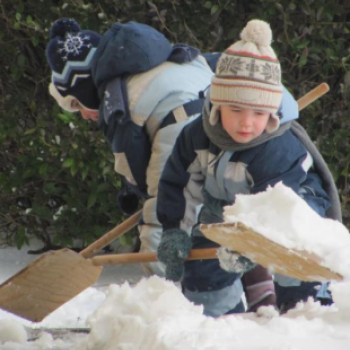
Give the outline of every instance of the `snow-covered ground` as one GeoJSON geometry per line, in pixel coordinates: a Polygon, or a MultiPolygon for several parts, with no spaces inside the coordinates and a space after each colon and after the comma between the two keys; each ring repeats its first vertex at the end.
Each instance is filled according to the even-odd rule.
{"type": "MultiPolygon", "coordinates": [[[[243,350],[350,350],[350,281],[347,277],[341,282],[332,283],[331,288],[335,304],[329,307],[323,307],[312,301],[298,304],[296,308],[281,317],[271,308],[259,308],[259,315],[253,314],[232,315],[214,319],[203,315],[201,307],[190,304],[176,285],[155,276],[146,279],[138,265],[126,265],[115,267],[106,267],[97,285],[86,290],[44,319],[41,323],[35,324],[0,310],[0,350],[72,349],[83,350],[198,350],[224,350],[228,349],[243,350]],[[45,328],[90,328],[90,333],[65,333],[41,331],[45,328]]],[[[14,248],[0,249],[0,280],[4,281],[37,257],[27,255],[25,250],[18,251],[14,248]]],[[[269,197],[266,203],[282,208],[279,202],[274,203],[269,197]]],[[[251,207],[243,210],[248,213],[251,207]]]]}

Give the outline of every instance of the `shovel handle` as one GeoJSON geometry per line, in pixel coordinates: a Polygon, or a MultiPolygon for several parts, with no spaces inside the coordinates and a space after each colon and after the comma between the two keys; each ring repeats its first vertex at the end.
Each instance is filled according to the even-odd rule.
{"type": "MultiPolygon", "coordinates": [[[[130,253],[122,254],[104,255],[93,257],[91,260],[94,266],[98,266],[115,265],[119,264],[134,263],[157,262],[158,261],[156,252],[148,252],[146,253],[130,253]]],[[[217,248],[207,248],[205,249],[197,249],[191,250],[189,256],[186,260],[196,260],[213,259],[217,259],[217,248]]]]}
{"type": "Polygon", "coordinates": [[[139,221],[142,210],[140,210],[134,214],[127,219],[125,221],[118,225],[110,231],[105,234],[96,241],[91,244],[79,253],[82,257],[86,258],[90,258],[92,256],[97,252],[112,242],[137,225],[139,221]]]}
{"type": "Polygon", "coordinates": [[[298,103],[299,111],[303,110],[303,109],[316,100],[322,96],[330,90],[329,85],[326,83],[322,83],[316,87],[312,90],[307,93],[303,96],[297,101],[298,103]]]}

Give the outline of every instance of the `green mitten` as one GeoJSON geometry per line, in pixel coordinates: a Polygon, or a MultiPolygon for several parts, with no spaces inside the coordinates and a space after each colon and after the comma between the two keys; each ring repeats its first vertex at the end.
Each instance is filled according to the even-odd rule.
{"type": "Polygon", "coordinates": [[[158,260],[166,265],[166,279],[176,282],[181,280],[183,275],[184,269],[184,261],[188,256],[192,246],[190,237],[184,230],[176,228],[172,229],[169,229],[163,232],[162,237],[160,243],[158,247],[157,254],[158,260]]]}

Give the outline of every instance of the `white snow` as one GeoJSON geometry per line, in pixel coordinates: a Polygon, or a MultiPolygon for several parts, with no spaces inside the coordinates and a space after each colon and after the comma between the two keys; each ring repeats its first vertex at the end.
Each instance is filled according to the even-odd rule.
{"type": "MultiPolygon", "coordinates": [[[[331,307],[324,307],[313,301],[297,304],[296,308],[281,316],[271,307],[262,307],[257,314],[232,315],[215,319],[203,315],[201,306],[195,306],[186,299],[176,285],[156,276],[147,278],[140,272],[139,265],[133,265],[105,268],[103,277],[96,286],[89,288],[54,312],[40,323],[35,324],[0,310],[0,350],[74,349],[81,350],[211,350],[309,350],[350,349],[350,281],[332,282],[331,287],[334,303],[331,307]],[[90,327],[90,334],[70,334],[57,337],[44,330],[33,340],[33,332],[44,327],[49,328],[80,327],[90,327]]],[[[251,203],[243,196],[237,201],[243,211],[257,217],[262,210],[266,212],[262,227],[268,227],[269,221],[278,222],[279,234],[286,232],[284,241],[299,247],[310,244],[301,236],[291,238],[291,231],[286,229],[290,227],[297,231],[305,228],[299,221],[318,232],[311,231],[310,235],[317,235],[317,252],[332,254],[326,244],[346,255],[346,249],[333,240],[341,240],[343,246],[347,244],[343,229],[337,224],[329,224],[332,239],[324,239],[325,231],[320,225],[318,217],[310,214],[306,207],[300,209],[289,197],[288,192],[284,201],[272,190],[268,190],[265,194],[251,196],[251,203]],[[297,214],[293,220],[282,223],[288,209],[297,214]],[[278,211],[270,210],[277,207],[278,211]]],[[[28,256],[25,248],[19,251],[14,248],[0,249],[0,280],[4,281],[38,256],[28,256]]],[[[275,186],[276,191],[285,191],[279,186],[275,186]]],[[[230,211],[230,215],[243,215],[230,211]]],[[[256,227],[261,228],[255,220],[256,227]]]]}
{"type": "Polygon", "coordinates": [[[0,320],[0,338],[2,343],[7,342],[12,342],[25,343],[27,340],[27,333],[23,327],[17,322],[13,320],[0,320]]]}

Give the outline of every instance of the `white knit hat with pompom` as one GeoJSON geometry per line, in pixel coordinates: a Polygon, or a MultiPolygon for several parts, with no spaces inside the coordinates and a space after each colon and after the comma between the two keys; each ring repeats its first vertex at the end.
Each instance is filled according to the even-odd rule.
{"type": "Polygon", "coordinates": [[[210,99],[212,106],[210,117],[210,124],[215,125],[219,119],[219,105],[233,105],[245,108],[249,108],[271,112],[271,117],[265,130],[270,133],[276,130],[279,126],[279,118],[276,114],[282,99],[281,70],[280,64],[274,51],[271,46],[272,38],[272,33],[269,24],[260,20],[250,20],[240,34],[241,40],[233,44],[222,53],[218,62],[215,75],[212,79],[212,83],[210,89],[210,99]]]}

